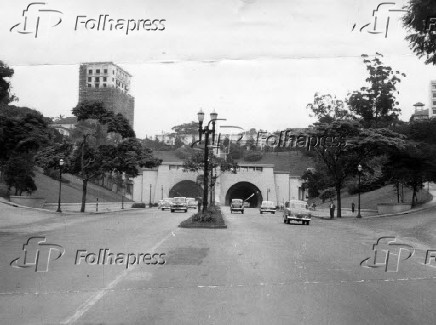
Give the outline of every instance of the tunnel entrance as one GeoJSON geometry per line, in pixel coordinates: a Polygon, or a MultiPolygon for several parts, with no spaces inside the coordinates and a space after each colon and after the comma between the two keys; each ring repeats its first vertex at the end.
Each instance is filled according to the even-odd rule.
{"type": "Polygon", "coordinates": [[[250,208],[254,208],[259,207],[263,199],[260,191],[258,187],[251,183],[247,182],[240,182],[231,186],[227,192],[225,200],[225,205],[230,205],[231,199],[241,199],[250,204],[250,208]]]}
{"type": "Polygon", "coordinates": [[[203,195],[203,191],[202,187],[193,181],[189,180],[184,180],[174,185],[171,189],[169,193],[169,198],[176,197],[190,197],[195,198],[204,196],[203,195]]]}

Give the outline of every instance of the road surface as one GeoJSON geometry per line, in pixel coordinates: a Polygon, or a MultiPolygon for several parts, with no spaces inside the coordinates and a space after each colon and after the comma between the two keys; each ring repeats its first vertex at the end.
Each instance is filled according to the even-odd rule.
{"type": "Polygon", "coordinates": [[[34,223],[1,228],[1,252],[0,311],[3,324],[333,324],[434,324],[436,300],[436,262],[425,265],[426,250],[436,249],[435,230],[435,210],[423,211],[417,214],[387,218],[327,220],[314,219],[309,226],[284,224],[280,214],[259,214],[258,209],[246,209],[245,214],[230,214],[228,208],[224,208],[228,229],[182,229],[177,226],[189,214],[164,212],[156,209],[127,211],[98,215],[80,215],[52,217],[34,223]],[[371,258],[361,266],[361,262],[374,256],[373,246],[379,237],[395,237],[396,242],[408,245],[402,252],[397,250],[390,255],[391,261],[400,256],[397,272],[386,272],[384,267],[370,267],[371,258]],[[45,238],[46,242],[37,244],[31,240],[26,248],[29,262],[40,248],[40,269],[44,269],[44,259],[49,260],[47,272],[35,272],[35,265],[23,264],[23,245],[35,237],[45,238]],[[95,261],[90,253],[108,252],[121,255],[117,265],[114,259],[95,261]],[[127,254],[141,258],[140,263],[126,265],[127,254]],[[143,257],[147,254],[165,254],[150,260],[143,257]],[[413,249],[413,255],[406,260],[407,253],[413,249]],[[166,264],[144,264],[152,261],[166,264]],[[56,259],[64,248],[64,255],[56,259]]]}

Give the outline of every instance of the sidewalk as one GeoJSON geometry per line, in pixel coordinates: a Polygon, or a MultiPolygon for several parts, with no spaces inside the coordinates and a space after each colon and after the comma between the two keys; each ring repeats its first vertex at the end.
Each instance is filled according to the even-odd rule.
{"type": "MultiPolygon", "coordinates": [[[[384,217],[408,214],[417,212],[422,211],[436,207],[436,184],[430,182],[429,187],[429,192],[433,197],[432,201],[427,202],[423,204],[408,210],[400,213],[390,214],[385,214],[381,215],[377,213],[377,210],[361,209],[362,218],[367,218],[384,217]]],[[[330,214],[329,209],[319,209],[313,212],[312,215],[313,217],[321,219],[330,219],[330,214]]],[[[356,218],[357,214],[357,211],[353,214],[350,209],[346,208],[342,208],[342,218],[356,218]]],[[[337,211],[335,211],[335,220],[337,215],[337,211]]]]}
{"type": "Polygon", "coordinates": [[[130,208],[121,209],[121,205],[120,208],[96,212],[95,211],[86,211],[82,213],[78,211],[65,211],[58,213],[55,211],[46,209],[32,208],[21,206],[15,203],[10,202],[2,197],[0,197],[0,230],[6,227],[10,227],[33,223],[48,219],[55,219],[61,216],[65,217],[69,215],[73,216],[84,215],[94,215],[129,211],[136,210],[140,210],[142,209],[130,208]]]}

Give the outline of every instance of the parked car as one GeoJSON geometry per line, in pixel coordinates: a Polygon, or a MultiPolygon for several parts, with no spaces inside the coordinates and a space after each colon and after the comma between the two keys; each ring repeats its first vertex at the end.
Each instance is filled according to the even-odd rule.
{"type": "Polygon", "coordinates": [[[244,201],[243,205],[245,209],[246,208],[250,208],[250,202],[244,201]]]}
{"type": "Polygon", "coordinates": [[[164,199],[159,201],[159,207],[162,211],[166,209],[170,209],[171,207],[171,203],[172,199],[168,198],[166,198],[164,199]]]}
{"type": "Polygon", "coordinates": [[[242,199],[232,199],[230,206],[231,213],[233,213],[233,211],[238,211],[244,214],[244,203],[242,199]]]}
{"type": "Polygon", "coordinates": [[[260,208],[260,213],[263,214],[265,212],[269,212],[273,214],[275,214],[276,210],[276,206],[274,202],[270,201],[263,201],[260,208]]]}
{"type": "Polygon", "coordinates": [[[304,224],[309,225],[311,220],[312,214],[311,216],[310,210],[307,209],[302,207],[295,203],[289,202],[285,202],[284,212],[283,217],[284,223],[288,224],[292,221],[301,222],[304,226],[304,224]]]}
{"type": "Polygon", "coordinates": [[[186,213],[188,209],[188,205],[186,197],[174,197],[172,200],[170,207],[171,212],[175,212],[177,210],[182,210],[186,213]]]}
{"type": "Polygon", "coordinates": [[[195,198],[187,198],[188,210],[189,208],[193,209],[197,209],[198,205],[197,200],[196,202],[195,198]]]}

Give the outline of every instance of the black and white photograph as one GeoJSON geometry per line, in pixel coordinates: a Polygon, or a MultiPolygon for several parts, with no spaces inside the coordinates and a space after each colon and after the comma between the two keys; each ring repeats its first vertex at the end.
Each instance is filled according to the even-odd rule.
{"type": "Polygon", "coordinates": [[[3,0],[0,9],[0,309],[0,324],[328,324],[332,325],[365,324],[436,324],[436,0],[92,0],[3,0]]]}

